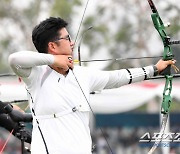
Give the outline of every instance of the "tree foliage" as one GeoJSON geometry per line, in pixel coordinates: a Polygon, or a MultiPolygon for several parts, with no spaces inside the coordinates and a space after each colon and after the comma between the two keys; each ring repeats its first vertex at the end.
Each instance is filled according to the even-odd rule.
{"type": "MultiPolygon", "coordinates": [[[[92,57],[98,59],[109,58],[105,56],[110,56],[110,58],[130,57],[152,56],[157,55],[162,55],[163,47],[159,35],[154,28],[150,15],[151,15],[151,11],[147,1],[138,1],[140,0],[133,1],[129,0],[125,1],[122,0],[118,1],[114,0],[110,0],[105,2],[99,3],[95,6],[97,11],[86,17],[83,27],[94,26],[93,32],[87,34],[87,39],[84,43],[89,46],[89,58],[92,57]],[[97,58],[97,52],[101,52],[103,56],[97,58]],[[102,28],[104,31],[102,32],[102,28]]],[[[180,24],[179,7],[169,1],[165,1],[161,2],[156,1],[156,5],[163,20],[163,17],[167,19],[168,18],[172,24],[171,28],[167,29],[168,33],[176,36],[180,34],[180,30],[179,28],[180,24]],[[169,12],[175,12],[173,15],[169,12]]],[[[145,59],[147,60],[125,61],[115,63],[114,61],[110,62],[106,67],[106,69],[115,69],[131,67],[138,67],[149,64],[154,63],[154,59],[145,59]]]]}
{"type": "MultiPolygon", "coordinates": [[[[85,14],[85,18],[83,21],[83,25],[81,28],[81,33],[79,37],[81,36],[83,32],[91,26],[93,26],[93,29],[86,33],[83,40],[81,50],[82,59],[95,59],[111,58],[130,57],[134,57],[158,55],[162,55],[163,47],[159,37],[153,26],[150,15],[151,11],[147,1],[134,0],[136,1],[128,0],[125,1],[121,0],[116,0],[96,1],[90,0],[90,5],[97,3],[90,9],[88,5],[87,11],[90,14],[85,14]]],[[[0,73],[4,73],[10,71],[7,62],[7,58],[10,53],[20,50],[35,50],[32,44],[31,37],[31,32],[34,26],[41,20],[50,16],[59,16],[70,22],[72,27],[69,32],[77,33],[74,30],[74,25],[78,25],[76,22],[82,17],[80,13],[84,8],[86,2],[82,0],[30,0],[26,1],[27,5],[25,7],[21,6],[21,2],[25,2],[22,0],[1,0],[0,11],[0,36],[1,34],[0,43],[0,73]]],[[[169,0],[164,1],[156,1],[155,3],[163,20],[170,20],[172,26],[167,31],[176,39],[180,39],[180,7],[169,0]]],[[[153,63],[153,59],[148,60],[126,61],[115,63],[114,61],[104,64],[106,69],[117,69],[127,67],[136,67],[153,63]]],[[[179,52],[179,46],[174,47],[175,53],[179,52]]],[[[74,52],[77,56],[77,47],[74,52]]]]}

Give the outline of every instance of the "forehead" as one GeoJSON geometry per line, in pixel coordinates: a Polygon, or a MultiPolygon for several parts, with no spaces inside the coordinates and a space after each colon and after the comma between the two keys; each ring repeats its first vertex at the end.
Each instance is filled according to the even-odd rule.
{"type": "Polygon", "coordinates": [[[65,36],[69,34],[66,28],[63,28],[60,30],[59,31],[60,36],[65,36]]]}

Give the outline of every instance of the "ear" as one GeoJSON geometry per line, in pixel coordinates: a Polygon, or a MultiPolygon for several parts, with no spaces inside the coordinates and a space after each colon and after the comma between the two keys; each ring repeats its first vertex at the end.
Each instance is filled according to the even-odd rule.
{"type": "Polygon", "coordinates": [[[56,44],[53,42],[49,42],[48,45],[48,53],[55,55],[56,53],[56,44]]]}

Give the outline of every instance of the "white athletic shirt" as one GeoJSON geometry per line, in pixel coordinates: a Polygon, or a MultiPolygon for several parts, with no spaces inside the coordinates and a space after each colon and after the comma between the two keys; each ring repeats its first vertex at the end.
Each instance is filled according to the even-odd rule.
{"type": "Polygon", "coordinates": [[[104,71],[96,70],[85,67],[74,66],[74,69],[69,71],[66,77],[47,66],[53,64],[54,60],[54,56],[49,54],[45,54],[29,51],[22,51],[10,55],[9,62],[15,73],[22,78],[26,85],[30,98],[30,105],[32,110],[33,108],[36,115],[35,117],[33,113],[33,127],[31,148],[32,154],[47,154],[43,140],[38,127],[37,121],[39,122],[39,126],[42,132],[49,154],[91,154],[91,145],[92,147],[89,125],[89,112],[90,110],[87,102],[75,78],[76,77],[89,103],[90,92],[93,91],[111,88],[116,88],[126,84],[144,80],[146,78],[152,77],[154,73],[154,70],[152,66],[148,66],[143,68],[123,69],[114,71],[104,71]],[[77,110],[76,112],[71,112],[75,106],[77,110]]]}

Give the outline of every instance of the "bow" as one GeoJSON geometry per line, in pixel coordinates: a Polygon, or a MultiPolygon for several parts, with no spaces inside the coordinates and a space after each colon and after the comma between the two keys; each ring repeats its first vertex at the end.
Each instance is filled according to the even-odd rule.
{"type": "MultiPolygon", "coordinates": [[[[76,81],[86,101],[92,113],[92,114],[94,117],[95,119],[95,114],[85,94],[75,74],[72,68],[71,70],[76,81]]],[[[80,39],[80,41],[78,47],[78,60],[74,60],[74,62],[78,63],[80,67],[81,65],[81,56],[80,47],[84,34],[89,30],[93,28],[91,27],[90,27],[85,31],[84,31],[80,39]]],[[[87,0],[85,6],[81,20],[79,26],[77,33],[75,38],[74,45],[76,45],[76,40],[77,42],[78,35],[80,31],[81,27],[85,14],[86,10],[88,6],[89,0],[87,0]]],[[[102,128],[100,128],[100,130],[105,140],[105,142],[106,142],[111,154],[113,154],[112,148],[111,148],[109,143],[102,128]]],[[[94,150],[96,145],[95,144],[92,148],[92,153],[94,150]]]]}
{"type": "MultiPolygon", "coordinates": [[[[163,59],[164,60],[172,60],[174,56],[170,45],[176,44],[180,44],[180,41],[171,41],[169,36],[166,34],[165,27],[169,26],[169,24],[165,25],[160,17],[158,12],[152,0],[148,0],[148,2],[151,8],[152,12],[152,14],[151,15],[154,26],[158,32],[162,40],[164,46],[163,59]]],[[[162,76],[153,78],[150,79],[162,78],[162,77],[166,79],[165,85],[164,87],[162,104],[161,109],[161,113],[163,114],[162,123],[161,127],[160,134],[163,134],[165,129],[168,117],[169,109],[170,109],[170,105],[172,101],[171,95],[172,87],[172,80],[174,76],[174,75],[171,74],[171,67],[170,65],[160,74],[164,76],[162,76]]],[[[78,60],[74,60],[74,62],[78,62],[80,66],[81,64],[81,62],[88,62],[101,61],[105,61],[114,60],[114,61],[131,59],[137,59],[148,58],[146,57],[131,58],[127,58],[107,59],[101,59],[81,61],[80,52],[80,45],[82,40],[81,39],[78,48],[78,60]]],[[[161,137],[161,138],[156,141],[153,146],[149,152],[149,154],[153,152],[161,141],[163,135],[161,137]]],[[[75,75],[74,76],[75,78],[91,110],[93,114],[94,116],[94,114],[90,105],[75,75]]],[[[112,151],[106,139],[105,137],[105,139],[112,154],[112,151]]],[[[179,74],[175,76],[175,77],[179,77],[179,74]]],[[[85,9],[86,11],[87,6],[87,4],[85,9]]],[[[155,58],[153,57],[147,57],[150,58],[155,58]]],[[[82,23],[82,19],[81,22],[80,27],[82,23]]],[[[89,0],[86,2],[88,3],[89,0]]],[[[174,67],[178,70],[175,66],[174,67]]],[[[83,16],[84,18],[84,13],[83,16]]]]}
{"type": "MultiPolygon", "coordinates": [[[[164,132],[166,125],[167,121],[170,107],[172,100],[171,96],[172,86],[172,82],[173,76],[171,73],[171,67],[170,65],[161,73],[165,78],[166,79],[163,94],[163,96],[161,108],[161,113],[163,114],[161,128],[159,133],[161,137],[158,136],[158,137],[152,148],[150,149],[149,154],[153,153],[156,148],[162,140],[163,134],[164,136],[164,132]]],[[[158,12],[152,0],[148,0],[148,2],[152,11],[151,17],[155,28],[158,32],[162,40],[164,46],[163,59],[164,60],[171,60],[173,59],[173,55],[171,46],[170,45],[176,44],[180,44],[180,41],[171,41],[170,37],[167,34],[165,30],[166,27],[170,26],[170,24],[165,25],[160,17],[158,12]]]]}

